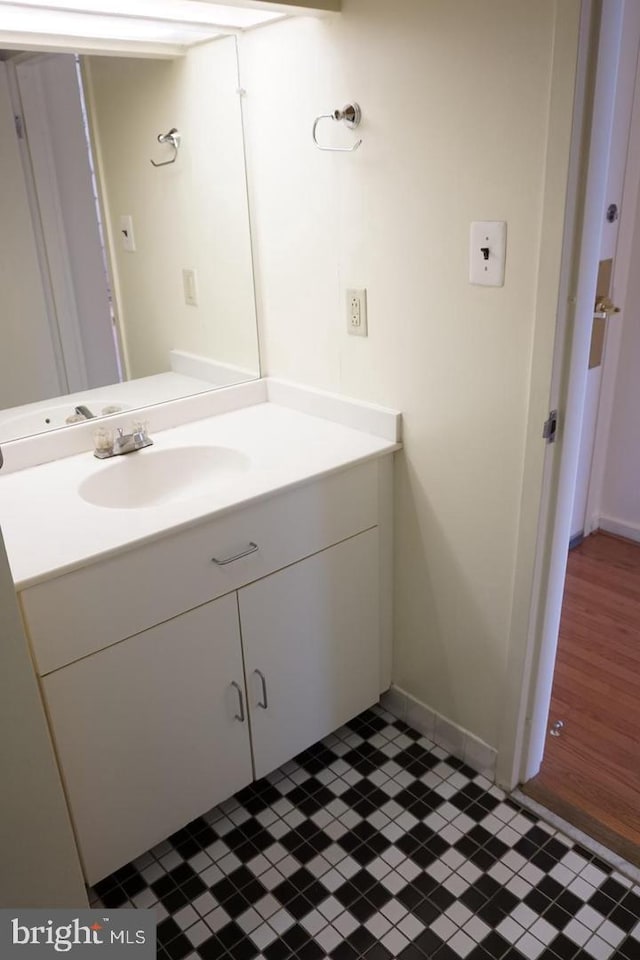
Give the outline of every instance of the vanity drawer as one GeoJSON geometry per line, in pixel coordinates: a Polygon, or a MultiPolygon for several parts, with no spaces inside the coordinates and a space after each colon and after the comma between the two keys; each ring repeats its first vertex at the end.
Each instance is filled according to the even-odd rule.
{"type": "Polygon", "coordinates": [[[203,523],[27,589],[20,593],[22,609],[39,675],[45,674],[234,590],[371,527],[378,523],[378,463],[371,461],[234,511],[219,519],[203,523]],[[229,562],[215,563],[212,558],[222,562],[249,549],[251,544],[258,546],[248,556],[229,562]]]}

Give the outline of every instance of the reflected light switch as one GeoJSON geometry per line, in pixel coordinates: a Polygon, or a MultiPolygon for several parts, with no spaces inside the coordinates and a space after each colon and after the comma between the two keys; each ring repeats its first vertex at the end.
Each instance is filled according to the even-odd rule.
{"type": "Polygon", "coordinates": [[[120,218],[120,235],[123,249],[128,252],[135,252],[136,248],[133,230],[133,224],[131,215],[122,215],[120,218]]]}

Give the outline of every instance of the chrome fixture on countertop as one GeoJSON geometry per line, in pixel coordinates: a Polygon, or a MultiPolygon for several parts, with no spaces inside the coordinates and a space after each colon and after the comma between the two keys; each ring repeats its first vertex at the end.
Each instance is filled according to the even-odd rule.
{"type": "Polygon", "coordinates": [[[94,433],[94,441],[95,445],[94,456],[100,459],[105,459],[130,453],[152,445],[153,441],[148,435],[146,422],[137,421],[133,423],[131,433],[124,433],[123,428],[117,428],[117,435],[113,438],[110,429],[100,428],[94,433]]]}
{"type": "Polygon", "coordinates": [[[83,416],[86,419],[91,419],[95,418],[95,414],[85,405],[78,405],[74,407],[75,414],[83,416]]]}

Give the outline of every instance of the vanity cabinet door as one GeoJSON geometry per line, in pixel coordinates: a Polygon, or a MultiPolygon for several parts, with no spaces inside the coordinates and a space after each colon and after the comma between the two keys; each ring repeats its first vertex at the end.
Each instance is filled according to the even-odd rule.
{"type": "Polygon", "coordinates": [[[256,778],[264,776],[377,701],[380,687],[378,531],[374,528],[297,563],[238,591],[256,778]]]}
{"type": "Polygon", "coordinates": [[[235,592],[146,631],[47,676],[42,683],[87,881],[92,884],[142,853],[251,781],[252,769],[236,596],[235,592]]]}

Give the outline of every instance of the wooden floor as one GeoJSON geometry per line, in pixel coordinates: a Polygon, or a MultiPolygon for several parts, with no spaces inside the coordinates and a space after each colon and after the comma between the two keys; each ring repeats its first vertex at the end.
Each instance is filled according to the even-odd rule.
{"type": "Polygon", "coordinates": [[[640,545],[598,531],[570,553],[568,567],[549,720],[549,726],[557,720],[565,722],[560,737],[548,736],[541,773],[524,787],[525,792],[632,861],[640,864],[640,545]]]}

